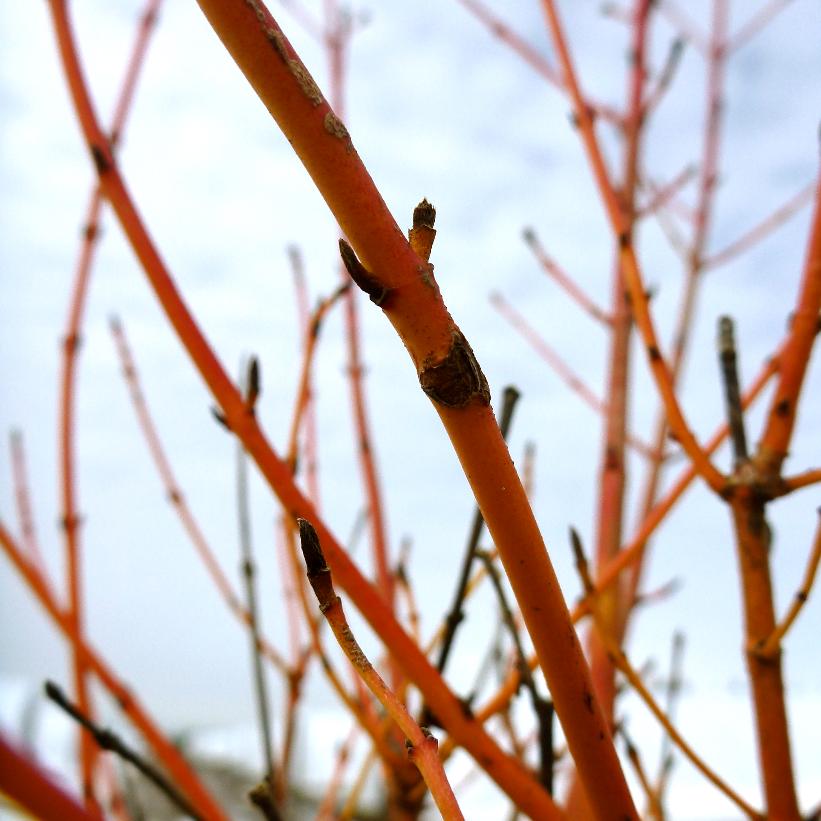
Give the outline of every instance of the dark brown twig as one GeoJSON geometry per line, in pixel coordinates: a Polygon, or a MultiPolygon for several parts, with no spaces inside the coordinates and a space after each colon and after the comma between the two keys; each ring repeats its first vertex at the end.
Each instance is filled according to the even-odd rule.
{"type": "MultiPolygon", "coordinates": [[[[248,470],[247,457],[242,443],[237,441],[237,504],[241,565],[244,584],[245,604],[249,617],[249,631],[259,726],[266,772],[263,782],[269,792],[270,807],[262,810],[268,818],[279,818],[276,812],[277,800],[275,785],[269,710],[265,677],[262,661],[253,554],[251,534],[248,488],[248,470]]],[[[252,413],[260,390],[260,377],[258,360],[252,356],[241,371],[247,409],[252,413]]]]}
{"type": "MultiPolygon", "coordinates": [[[[441,674],[445,670],[457,629],[464,618],[463,606],[471,570],[484,523],[482,515],[477,506],[475,510],[459,578],[450,610],[445,620],[445,630],[437,662],[437,668],[441,674]]],[[[503,437],[507,436],[516,403],[520,397],[519,391],[514,387],[508,385],[505,389],[499,424],[503,437]]]]}
{"type": "Polygon", "coordinates": [[[100,748],[114,753],[131,764],[137,769],[172,801],[185,815],[198,821],[204,821],[184,796],[158,769],[129,747],[111,730],[101,728],[81,712],[79,708],[70,702],[58,685],[51,681],[46,681],[44,690],[47,696],[79,724],[86,729],[100,748]]]}
{"type": "Polygon", "coordinates": [[[740,394],[737,365],[737,358],[733,320],[727,316],[723,316],[719,319],[718,344],[722,380],[724,385],[726,409],[734,456],[736,468],[748,459],[748,452],[740,394]]]}
{"type": "Polygon", "coordinates": [[[539,781],[552,796],[553,793],[553,721],[554,709],[551,701],[539,696],[521,640],[514,616],[508,602],[497,568],[492,558],[486,551],[476,550],[474,554],[486,567],[498,599],[501,615],[514,643],[516,654],[516,662],[522,684],[528,691],[537,722],[540,760],[539,781]]]}

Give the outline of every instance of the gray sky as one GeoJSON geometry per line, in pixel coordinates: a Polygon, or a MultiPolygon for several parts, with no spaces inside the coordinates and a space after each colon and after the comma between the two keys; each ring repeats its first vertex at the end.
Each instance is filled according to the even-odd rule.
{"type": "MultiPolygon", "coordinates": [[[[516,461],[530,439],[538,449],[534,507],[563,586],[572,599],[578,592],[565,533],[571,523],[592,543],[600,423],[492,309],[487,295],[498,289],[600,394],[605,372],[606,336],[543,275],[520,239],[523,226],[534,226],[550,252],[602,306],[608,302],[612,244],[579,142],[568,121],[569,104],[453,1],[368,7],[369,22],[353,40],[346,121],[361,156],[401,225],[424,195],[436,205],[438,235],[432,259],[447,304],[481,360],[495,397],[511,382],[523,392],[510,447],[516,461]]],[[[229,728],[252,720],[246,640],[214,592],[166,501],[136,425],[106,324],[112,313],[122,317],[161,436],[190,506],[227,571],[238,577],[232,441],[211,419],[207,394],[161,314],[118,228],[108,214],[90,291],[79,376],[78,446],[88,630],[94,643],[169,727],[229,728]]],[[[336,233],[331,217],[300,165],[193,3],[167,2],[150,50],[121,157],[125,177],[186,300],[229,370],[249,351],[263,361],[262,423],[278,449],[285,443],[297,376],[299,341],[286,246],[302,248],[313,300],[337,285],[336,233]]],[[[0,273],[3,297],[0,307],[0,516],[15,524],[7,430],[24,430],[40,541],[56,577],[62,574],[56,448],[59,347],[91,171],[57,62],[46,3],[0,5],[0,273]]],[[[759,803],[740,639],[738,588],[727,512],[702,488],[695,487],[661,529],[648,575],[649,588],[679,576],[684,586],[674,598],[639,615],[630,641],[631,657],[665,664],[674,629],[687,631],[686,688],[679,721],[695,748],[754,803],[759,803]]],[[[798,0],[729,63],[727,120],[711,249],[720,249],[814,178],[817,170],[820,5],[798,0]]],[[[371,417],[394,552],[405,535],[413,539],[413,575],[428,635],[449,602],[472,506],[464,478],[397,338],[378,310],[360,301],[371,417]]],[[[809,209],[804,210],[747,256],[705,276],[682,402],[696,433],[706,437],[723,416],[713,341],[716,317],[728,312],[738,320],[742,378],[749,379],[782,336],[805,251],[809,209]]],[[[345,539],[362,503],[349,416],[341,313],[336,312],[323,329],[317,372],[323,511],[334,533],[345,539]]],[[[6,688],[35,687],[45,676],[67,680],[63,647],[5,560],[0,565],[3,612],[0,673],[6,688]]],[[[821,670],[817,655],[818,598],[810,601],[788,640],[785,660],[800,791],[808,803],[821,793],[809,727],[821,725],[821,670]]],[[[649,132],[647,171],[666,181],[700,156],[704,102],[703,60],[689,47],[670,95],[649,132]]],[[[86,0],[72,4],[84,59],[102,118],[107,121],[131,42],[138,2],[86,0]]],[[[598,2],[562,4],[583,79],[592,96],[619,105],[624,97],[625,29],[598,16],[598,2]]],[[[774,506],[776,604],[783,613],[803,572],[820,496],[812,488],[774,506]]],[[[267,631],[286,648],[273,529],[277,506],[254,476],[254,525],[267,631]]],[[[641,228],[639,250],[648,282],[659,290],[654,305],[662,339],[668,340],[681,282],[681,266],[653,221],[641,228]]],[[[675,818],[733,817],[733,808],[684,761],[677,766],[672,795],[675,818]]],[[[819,466],[821,368],[812,364],[788,473],[819,466]]],[[[456,688],[468,689],[494,615],[487,596],[472,608],[453,671],[456,688]]],[[[656,405],[643,360],[635,358],[631,423],[636,435],[650,437],[656,405]]],[[[536,0],[503,4],[505,18],[546,56],[551,50],[536,0]]],[[[324,55],[284,12],[277,17],[322,87],[327,87],[324,55]]],[[[642,706],[630,698],[629,727],[652,761],[658,733],[642,706]]],[[[498,817],[491,790],[473,786],[464,796],[469,818],[498,817]]],[[[314,675],[310,690],[314,718],[336,716],[335,702],[314,675]]],[[[658,67],[674,34],[660,19],[652,47],[658,67]]],[[[8,698],[2,707],[3,728],[17,728],[17,700],[8,698]]],[[[641,493],[642,465],[631,459],[630,499],[641,493]]],[[[762,4],[734,3],[734,27],[762,4]]],[[[749,437],[758,439],[763,405],[750,413],[749,437]]],[[[318,757],[309,729],[303,740],[304,756],[318,757]]],[[[355,557],[370,567],[364,543],[355,557]]],[[[695,19],[707,4],[688,4],[695,19]]],[[[378,650],[363,627],[363,644],[378,650]]]]}

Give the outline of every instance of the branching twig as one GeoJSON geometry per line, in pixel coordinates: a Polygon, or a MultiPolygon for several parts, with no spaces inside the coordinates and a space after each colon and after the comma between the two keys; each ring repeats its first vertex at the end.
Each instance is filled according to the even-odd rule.
{"type": "MultiPolygon", "coordinates": [[[[605,403],[595,395],[593,391],[543,339],[518,311],[513,308],[497,291],[490,295],[491,303],[528,342],[533,348],[550,366],[565,383],[590,407],[600,415],[604,415],[608,412],[605,403]]],[[[631,447],[644,457],[650,459],[655,458],[655,454],[650,445],[628,434],[627,440],[631,447]]]]}
{"type": "Polygon", "coordinates": [[[534,230],[527,227],[523,232],[523,239],[536,257],[545,273],[557,282],[577,304],[599,322],[606,326],[612,325],[612,317],[597,305],[588,295],[584,293],[568,274],[563,270],[553,258],[549,256],[540,242],[534,230]]]}
{"type": "Polygon", "coordinates": [[[748,19],[729,39],[728,46],[728,51],[734,51],[745,45],[767,26],[775,16],[789,5],[792,0],[770,0],[748,19]]]}
{"type": "Polygon", "coordinates": [[[516,653],[516,663],[522,683],[529,693],[538,728],[539,754],[539,780],[550,794],[553,794],[553,703],[539,695],[531,672],[514,617],[509,604],[497,569],[492,559],[487,552],[478,550],[474,553],[486,567],[498,599],[501,614],[513,641],[516,653]]]}
{"type": "MultiPolygon", "coordinates": [[[[788,611],[767,639],[752,649],[754,653],[764,659],[775,657],[780,651],[781,642],[799,614],[809,597],[821,557],[821,522],[819,522],[814,541],[800,588],[796,593],[788,611]]],[[[821,514],[821,508],[817,511],[821,514]]]]}
{"type": "Polygon", "coordinates": [[[610,654],[612,662],[622,673],[650,711],[656,718],[672,740],[699,771],[750,818],[756,821],[764,821],[763,816],[748,803],[712,770],[684,739],[665,714],[628,660],[626,654],[615,642],[606,623],[602,622],[601,617],[597,610],[596,594],[581,543],[575,531],[571,530],[571,542],[575,557],[576,567],[591,605],[591,610],[598,633],[610,654]]]}

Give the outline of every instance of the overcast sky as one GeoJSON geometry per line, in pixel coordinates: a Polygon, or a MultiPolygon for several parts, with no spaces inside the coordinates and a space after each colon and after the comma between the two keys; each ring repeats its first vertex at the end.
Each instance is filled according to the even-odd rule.
{"type": "MultiPolygon", "coordinates": [[[[477,353],[496,399],[508,382],[523,391],[510,448],[518,462],[528,439],[537,446],[534,508],[568,597],[578,593],[566,536],[570,523],[592,544],[601,428],[598,420],[491,307],[487,295],[498,289],[600,394],[606,364],[606,336],[542,274],[521,239],[522,227],[534,226],[550,252],[602,306],[608,304],[612,241],[578,139],[568,121],[568,103],[452,0],[356,6],[367,18],[353,40],[346,121],[356,146],[400,225],[423,195],[436,205],[438,233],[432,259],[446,302],[477,353]]],[[[107,325],[109,315],[122,317],[154,416],[185,496],[225,569],[238,578],[233,442],[211,419],[209,397],[170,330],[114,221],[106,214],[80,353],[77,443],[88,630],[93,641],[168,727],[233,728],[253,720],[246,640],[216,594],[170,508],[136,425],[107,325]]],[[[302,249],[313,300],[337,286],[334,222],[289,147],[193,3],[168,0],[150,49],[121,156],[125,176],[182,293],[229,371],[250,351],[262,361],[261,421],[276,446],[283,449],[297,378],[299,339],[287,246],[302,249]]],[[[62,574],[58,494],[57,412],[59,347],[92,172],[61,76],[45,2],[0,4],[0,370],[0,517],[16,529],[7,431],[24,432],[39,538],[56,579],[62,574]]],[[[651,588],[676,577],[684,583],[675,597],[639,615],[630,640],[631,657],[665,664],[674,629],[685,630],[687,688],[679,716],[687,737],[752,803],[760,803],[741,648],[738,586],[727,512],[702,487],[694,487],[660,532],[647,578],[651,588]]],[[[717,209],[709,246],[719,250],[813,179],[817,171],[821,6],[812,0],[797,0],[730,62],[717,209]]],[[[413,539],[412,575],[429,635],[449,602],[471,511],[470,493],[401,344],[376,307],[360,299],[370,410],[394,556],[403,537],[413,539]]],[[[682,403],[695,432],[707,437],[723,417],[713,340],[717,316],[728,312],[737,319],[742,378],[749,381],[782,336],[804,257],[809,213],[807,207],[753,252],[704,278],[682,403]]],[[[316,370],[324,517],[338,537],[346,539],[362,503],[350,421],[341,312],[333,313],[324,327],[316,370]]],[[[20,695],[48,677],[68,681],[63,646],[5,560],[0,563],[0,649],[3,727],[18,730],[20,695]]],[[[800,789],[807,806],[821,794],[821,778],[809,728],[821,726],[821,671],[816,642],[821,604],[812,599],[788,638],[785,661],[800,789]]],[[[648,133],[647,174],[666,182],[700,157],[705,93],[704,60],[688,47],[670,95],[648,133]]],[[[78,0],[70,4],[99,112],[108,121],[141,4],[134,0],[78,0]]],[[[594,98],[620,106],[625,94],[626,29],[598,15],[598,2],[562,3],[584,84],[594,98]]],[[[816,487],[772,506],[777,610],[783,613],[803,572],[820,498],[816,487]]],[[[641,228],[639,249],[663,340],[669,340],[683,272],[655,222],[641,228]]],[[[266,629],[286,649],[273,534],[276,504],[254,475],[252,502],[266,629]]],[[[672,795],[675,819],[733,817],[733,808],[684,761],[676,769],[672,795]]],[[[821,369],[815,356],[787,473],[819,466],[821,369]]],[[[455,687],[469,689],[495,615],[489,596],[472,609],[454,670],[455,687]]],[[[513,27],[547,57],[551,52],[538,1],[496,3],[513,27]]],[[[649,439],[657,405],[642,359],[635,357],[631,428],[649,439]]],[[[327,78],[323,52],[276,3],[271,8],[323,89],[327,78]]],[[[630,728],[654,762],[655,730],[643,707],[630,699],[630,728]]],[[[465,794],[469,818],[497,818],[498,809],[477,787],[465,794]]],[[[314,675],[310,690],[315,716],[338,717],[334,701],[314,675]]],[[[661,64],[674,33],[661,17],[654,27],[653,65],[661,64]]],[[[641,462],[630,459],[630,501],[641,492],[641,462]]],[[[762,3],[734,3],[734,28],[762,3]]],[[[761,406],[749,415],[750,440],[760,434],[761,406]]],[[[303,755],[317,757],[310,729],[302,739],[303,755]]],[[[355,557],[369,571],[367,545],[355,557]]],[[[688,3],[695,19],[708,6],[688,3]]],[[[363,644],[379,650],[361,626],[363,644]]],[[[682,199],[695,202],[693,183],[682,199]]]]}

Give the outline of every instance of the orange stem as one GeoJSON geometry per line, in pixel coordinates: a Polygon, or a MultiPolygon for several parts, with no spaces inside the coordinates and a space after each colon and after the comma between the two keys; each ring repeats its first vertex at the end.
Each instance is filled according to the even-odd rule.
{"type": "MultiPolygon", "coordinates": [[[[305,473],[308,495],[318,510],[321,510],[318,471],[316,406],[312,384],[309,378],[307,386],[307,401],[305,411],[304,431],[305,473]]],[[[300,324],[303,331],[303,353],[310,343],[311,338],[314,334],[314,327],[308,306],[307,284],[305,278],[301,253],[297,247],[293,246],[288,249],[294,278],[300,324]]]]}
{"type": "MultiPolygon", "coordinates": [[[[83,242],[79,253],[66,328],[63,338],[63,355],[60,385],[60,484],[63,534],[66,554],[69,612],[74,622],[74,631],[79,635],[83,630],[83,593],[81,585],[81,567],[79,529],[80,518],[78,510],[75,470],[75,399],[77,355],[81,342],[81,329],[96,240],[98,236],[102,195],[98,183],[92,193],[87,207],[83,242]]],[[[139,71],[143,63],[149,38],[152,33],[160,0],[148,0],[138,31],[116,106],[110,131],[111,145],[115,145],[120,137],[133,96],[139,71]]],[[[79,729],[79,750],[84,794],[90,807],[94,802],[93,769],[99,751],[88,734],[79,729]]],[[[74,689],[81,712],[91,717],[93,712],[86,686],[86,672],[79,656],[75,653],[73,660],[74,689]]]]}
{"type": "Polygon", "coordinates": [[[341,648],[361,678],[404,734],[410,744],[408,756],[419,770],[442,816],[445,821],[461,821],[463,817],[438,755],[438,744],[435,738],[424,734],[403,704],[370,663],[355,638],[346,619],[340,598],[335,593],[330,569],[326,565],[318,537],[312,525],[305,520],[299,520],[300,536],[307,569],[307,574],[323,615],[331,628],[341,648]]]}
{"type": "Polygon", "coordinates": [[[778,655],[783,638],[792,626],[809,597],[821,559],[821,521],[817,530],[805,573],[800,589],[798,590],[788,611],[763,644],[752,649],[762,658],[772,658],[778,655]]]}
{"type": "Polygon", "coordinates": [[[756,467],[765,478],[772,478],[778,476],[789,447],[796,419],[798,402],[814,341],[819,332],[819,312],[821,308],[821,175],[816,186],[816,199],[803,274],[790,331],[782,359],[778,384],[772,399],[764,431],[755,459],[756,467]]]}
{"type": "Polygon", "coordinates": [[[30,489],[28,479],[22,431],[14,430],[10,436],[10,446],[12,461],[12,477],[22,538],[22,543],[30,560],[37,566],[39,572],[47,579],[46,567],[39,547],[32,510],[30,489]]]}

